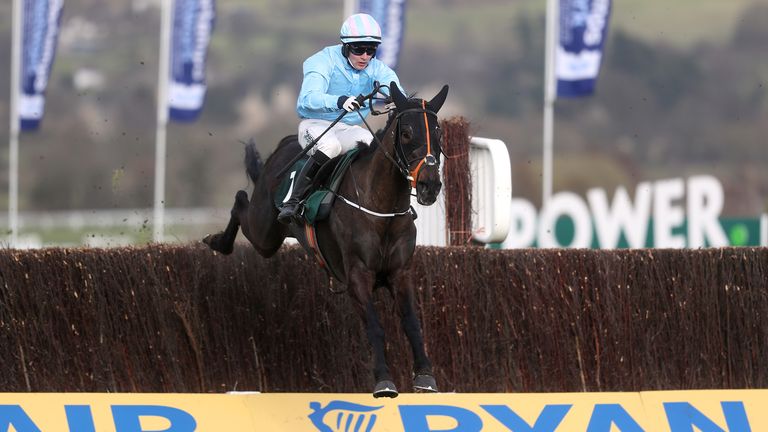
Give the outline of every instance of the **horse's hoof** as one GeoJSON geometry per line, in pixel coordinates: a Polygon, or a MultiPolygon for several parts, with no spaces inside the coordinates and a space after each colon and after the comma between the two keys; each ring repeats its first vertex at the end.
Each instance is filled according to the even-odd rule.
{"type": "Polygon", "coordinates": [[[226,247],[222,246],[220,243],[221,234],[207,234],[201,241],[210,247],[209,248],[217,252],[227,255],[233,253],[233,245],[226,247]]]}
{"type": "Polygon", "coordinates": [[[382,380],[377,383],[374,389],[373,394],[374,398],[386,397],[391,398],[396,398],[399,394],[394,383],[389,380],[382,380]]]}
{"type": "Polygon", "coordinates": [[[419,374],[414,377],[413,383],[413,387],[416,392],[438,392],[438,390],[435,379],[432,375],[424,374],[419,374]]]}

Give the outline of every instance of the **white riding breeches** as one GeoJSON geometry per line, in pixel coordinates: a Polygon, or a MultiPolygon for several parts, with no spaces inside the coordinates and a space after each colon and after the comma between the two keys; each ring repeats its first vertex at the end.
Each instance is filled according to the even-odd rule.
{"type": "MultiPolygon", "coordinates": [[[[366,129],[357,125],[351,125],[341,122],[335,125],[323,135],[313,149],[308,152],[311,156],[316,150],[321,152],[331,159],[356,147],[358,142],[362,141],[369,145],[373,139],[372,134],[366,129]]],[[[299,144],[304,148],[325,131],[332,122],[318,119],[306,119],[299,122],[298,133],[299,144]]]]}

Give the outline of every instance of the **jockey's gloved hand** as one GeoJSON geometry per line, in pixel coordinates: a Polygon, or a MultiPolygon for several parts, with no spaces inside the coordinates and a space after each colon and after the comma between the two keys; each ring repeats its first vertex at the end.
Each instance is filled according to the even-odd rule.
{"type": "Polygon", "coordinates": [[[356,97],[350,96],[340,96],[337,102],[338,109],[343,109],[347,111],[347,112],[351,112],[357,110],[361,107],[361,103],[357,99],[356,97]]]}

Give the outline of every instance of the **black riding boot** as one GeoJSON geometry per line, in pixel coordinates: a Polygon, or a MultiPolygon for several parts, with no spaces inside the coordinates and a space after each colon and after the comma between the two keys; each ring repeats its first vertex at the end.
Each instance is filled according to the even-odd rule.
{"type": "Polygon", "coordinates": [[[296,215],[298,205],[305,196],[312,184],[314,178],[321,166],[326,163],[329,159],[326,155],[319,151],[315,151],[315,153],[309,158],[304,166],[295,179],[291,196],[287,201],[282,204],[278,217],[278,221],[284,224],[290,224],[292,220],[296,215]]]}

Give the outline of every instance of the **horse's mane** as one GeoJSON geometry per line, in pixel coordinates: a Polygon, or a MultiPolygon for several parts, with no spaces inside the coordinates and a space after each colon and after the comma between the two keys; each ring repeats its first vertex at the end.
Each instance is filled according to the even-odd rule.
{"type": "Polygon", "coordinates": [[[378,147],[379,142],[384,139],[385,132],[388,130],[394,120],[395,116],[389,116],[385,126],[374,133],[375,137],[369,145],[362,141],[359,141],[357,145],[358,149],[358,158],[363,158],[368,157],[374,153],[378,147]]]}
{"type": "Polygon", "coordinates": [[[371,143],[367,145],[364,141],[359,141],[357,145],[358,151],[358,158],[365,158],[370,156],[375,152],[378,147],[379,142],[384,139],[385,132],[388,130],[395,118],[395,115],[390,115],[384,127],[378,130],[374,134],[376,139],[373,139],[371,143]]]}
{"type": "MultiPolygon", "coordinates": [[[[378,147],[378,142],[375,138],[370,144],[367,144],[363,141],[358,141],[357,145],[358,151],[358,158],[364,158],[369,157],[375,152],[378,147]]],[[[375,135],[380,141],[383,137],[383,130],[378,130],[375,135]]]]}
{"type": "MultiPolygon", "coordinates": [[[[378,142],[384,139],[385,132],[388,130],[397,117],[396,112],[390,114],[384,127],[375,132],[375,139],[368,145],[362,142],[358,142],[358,158],[363,158],[372,155],[376,150],[378,146],[378,142]]],[[[409,105],[414,105],[418,105],[409,103],[416,97],[416,93],[413,93],[408,96],[409,105]]]]}

